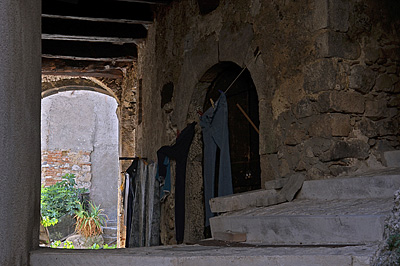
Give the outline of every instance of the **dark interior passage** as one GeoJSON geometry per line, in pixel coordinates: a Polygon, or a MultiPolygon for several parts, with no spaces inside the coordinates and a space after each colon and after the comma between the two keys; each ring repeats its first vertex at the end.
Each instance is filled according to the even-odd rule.
{"type": "MultiPolygon", "coordinates": [[[[221,63],[214,68],[218,73],[212,81],[210,86],[207,91],[206,97],[203,108],[204,111],[211,107],[210,97],[215,102],[218,98],[220,94],[219,90],[224,91],[228,90],[226,94],[228,105],[228,116],[229,134],[232,176],[234,193],[244,192],[261,188],[259,145],[259,136],[257,132],[242,112],[237,105],[241,107],[258,129],[259,127],[259,115],[258,98],[255,86],[248,70],[246,70],[238,77],[242,69],[234,63],[221,63]],[[237,79],[233,84],[231,83],[237,78],[237,79]]],[[[218,181],[219,157],[217,153],[215,191],[218,191],[218,181]]]]}

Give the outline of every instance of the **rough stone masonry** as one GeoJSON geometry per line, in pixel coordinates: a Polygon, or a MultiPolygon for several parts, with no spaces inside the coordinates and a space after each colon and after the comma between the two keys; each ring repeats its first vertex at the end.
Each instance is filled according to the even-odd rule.
{"type": "MultiPolygon", "coordinates": [[[[304,173],[308,179],[332,178],[368,168],[383,167],[382,152],[399,149],[399,113],[400,99],[399,64],[400,60],[399,5],[396,1],[321,0],[299,1],[276,0],[272,1],[248,0],[229,1],[223,0],[210,11],[203,12],[199,9],[205,1],[174,1],[170,5],[157,8],[155,23],[149,27],[147,40],[140,45],[138,64],[138,78],[142,94],[143,117],[136,131],[138,155],[155,159],[157,148],[174,142],[177,130],[183,129],[187,123],[197,119],[194,109],[204,106],[205,92],[212,82],[204,73],[223,62],[230,62],[248,69],[258,94],[260,126],[259,147],[262,184],[266,181],[290,176],[298,172],[304,173]],[[162,88],[167,84],[174,89],[168,103],[162,97],[162,88]],[[257,59],[253,60],[258,51],[262,54],[257,59]]],[[[186,241],[201,239],[203,232],[202,177],[201,168],[202,154],[201,137],[196,136],[189,160],[186,188],[187,218],[186,241]]],[[[173,228],[165,226],[163,242],[168,243],[172,240],[173,228]]],[[[173,206],[167,202],[163,207],[170,210],[173,206]]]]}

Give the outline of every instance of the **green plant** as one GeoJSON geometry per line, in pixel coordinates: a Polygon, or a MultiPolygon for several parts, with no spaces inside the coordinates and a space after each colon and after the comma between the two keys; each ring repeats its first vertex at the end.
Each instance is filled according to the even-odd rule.
{"type": "Polygon", "coordinates": [[[57,248],[61,245],[61,241],[59,240],[55,241],[51,243],[51,248],[57,248]]]}
{"type": "Polygon", "coordinates": [[[66,249],[75,249],[75,248],[72,242],[70,241],[65,241],[63,245],[63,248],[66,249]]]}
{"type": "Polygon", "coordinates": [[[102,233],[102,227],[106,222],[106,215],[102,213],[105,210],[101,209],[100,210],[100,206],[101,205],[97,206],[89,200],[89,210],[85,210],[85,209],[82,203],[78,203],[78,209],[75,213],[75,217],[77,220],[75,228],[76,232],[86,237],[89,237],[99,235],[102,233]]]}
{"type": "MultiPolygon", "coordinates": [[[[75,248],[72,242],[70,241],[65,241],[62,246],[63,249],[75,249],[75,248]]],[[[52,248],[61,248],[61,244],[63,243],[59,240],[52,242],[50,246],[52,248]]]]}
{"type": "Polygon", "coordinates": [[[109,244],[105,244],[105,246],[104,244],[102,248],[105,249],[116,249],[116,247],[117,249],[116,244],[109,246],[107,245],[109,244]]]}
{"type": "Polygon", "coordinates": [[[394,252],[397,257],[397,261],[400,265],[400,233],[395,233],[397,234],[390,235],[388,239],[388,246],[389,250],[394,252]]]}
{"type": "Polygon", "coordinates": [[[41,222],[44,227],[53,226],[58,223],[58,219],[56,218],[52,218],[51,220],[48,216],[44,216],[41,221],[41,222]]]}
{"type": "Polygon", "coordinates": [[[76,187],[75,176],[72,174],[67,174],[63,176],[63,180],[51,186],[47,187],[42,186],[41,193],[41,211],[42,215],[51,221],[53,218],[58,219],[66,214],[74,214],[75,210],[77,210],[79,205],[79,195],[88,191],[85,189],[76,187]]]}
{"type": "Polygon", "coordinates": [[[100,249],[100,248],[99,244],[95,243],[88,249],[100,249]]]}
{"type": "Polygon", "coordinates": [[[115,244],[111,246],[107,245],[109,244],[104,244],[101,248],[99,244],[95,243],[88,249],[115,249],[117,248],[115,244]]]}

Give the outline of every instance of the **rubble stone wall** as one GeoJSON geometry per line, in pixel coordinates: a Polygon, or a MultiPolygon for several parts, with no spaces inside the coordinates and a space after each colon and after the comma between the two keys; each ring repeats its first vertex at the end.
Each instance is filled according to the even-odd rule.
{"type": "MultiPolygon", "coordinates": [[[[308,179],[334,178],[343,174],[373,168],[383,167],[382,151],[400,149],[399,128],[400,85],[399,78],[400,56],[399,5],[396,1],[322,0],[298,1],[277,0],[273,1],[247,0],[230,1],[221,0],[217,9],[202,15],[196,0],[174,2],[157,10],[154,24],[149,27],[147,40],[139,46],[138,77],[142,85],[143,118],[137,129],[137,153],[156,160],[156,152],[161,146],[173,144],[178,130],[182,130],[189,122],[198,119],[193,113],[197,106],[203,106],[206,85],[200,82],[209,69],[221,62],[232,62],[241,67],[247,66],[257,90],[259,102],[260,124],[260,147],[262,182],[291,175],[297,172],[303,172],[308,179]],[[166,84],[174,89],[170,101],[163,99],[162,91],[166,84]]],[[[201,153],[196,152],[188,161],[189,177],[186,184],[187,213],[186,224],[191,227],[186,233],[186,240],[195,240],[202,236],[202,192],[201,153]]],[[[192,149],[201,149],[201,140],[192,149]]]]}
{"type": "Polygon", "coordinates": [[[42,173],[41,182],[45,187],[53,185],[58,182],[62,180],[62,177],[66,174],[74,174],[76,178],[76,182],[78,187],[85,188],[89,189],[91,185],[91,164],[90,157],[91,151],[77,151],[77,152],[69,150],[42,150],[41,154],[42,154],[41,160],[42,162],[42,173]]]}

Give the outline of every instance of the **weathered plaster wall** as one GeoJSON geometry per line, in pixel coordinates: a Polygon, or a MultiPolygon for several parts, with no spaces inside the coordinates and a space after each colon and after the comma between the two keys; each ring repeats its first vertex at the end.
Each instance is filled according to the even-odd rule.
{"type": "Polygon", "coordinates": [[[76,174],[77,184],[90,189],[90,198],[104,209],[110,220],[115,220],[117,213],[117,200],[119,168],[118,159],[118,121],[116,113],[117,104],[114,98],[106,95],[88,91],[66,91],[42,99],[42,150],[52,154],[60,154],[60,160],[65,164],[54,163],[49,165],[49,160],[42,162],[42,167],[47,171],[51,168],[55,168],[61,172],[54,171],[54,176],[44,173],[43,178],[59,180],[63,174],[67,172],[76,174]],[[66,162],[78,156],[83,160],[79,163],[66,162]],[[64,151],[66,156],[62,156],[64,151]]]}
{"type": "MultiPolygon", "coordinates": [[[[291,175],[296,172],[302,172],[310,179],[330,178],[349,172],[362,171],[369,167],[382,168],[381,152],[386,150],[399,149],[399,65],[400,59],[399,16],[400,8],[396,1],[336,1],[330,0],[288,1],[284,0],[268,1],[252,0],[222,1],[217,9],[206,15],[201,15],[196,1],[174,1],[170,6],[158,8],[154,25],[150,26],[147,41],[140,46],[138,79],[142,79],[143,119],[137,130],[138,141],[137,146],[138,153],[149,158],[156,158],[156,152],[161,146],[172,144],[176,136],[176,130],[181,130],[190,122],[197,119],[193,111],[204,103],[204,88],[199,82],[208,69],[222,61],[230,61],[242,67],[247,66],[258,91],[260,119],[260,146],[262,182],[291,175]],[[161,108],[161,90],[166,83],[172,83],[174,87],[172,101],[161,108]],[[260,57],[253,59],[259,50],[260,57]]],[[[186,241],[199,239],[202,234],[202,192],[201,157],[191,156],[188,163],[186,241]]],[[[201,149],[201,141],[195,138],[191,153],[198,154],[193,149],[201,149]]],[[[164,241],[170,241],[172,230],[164,228],[164,241]]],[[[173,204],[167,202],[162,208],[173,209],[173,204]]]]}

